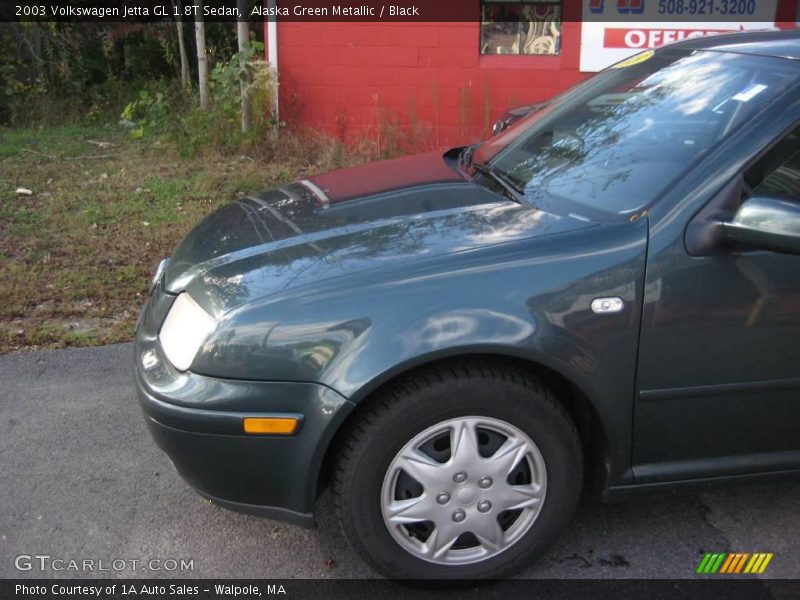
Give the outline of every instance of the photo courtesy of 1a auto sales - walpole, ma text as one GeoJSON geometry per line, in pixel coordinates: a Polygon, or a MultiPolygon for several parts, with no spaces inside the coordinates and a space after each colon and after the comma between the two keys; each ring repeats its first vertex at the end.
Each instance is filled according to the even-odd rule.
{"type": "Polygon", "coordinates": [[[800,0],[782,0],[330,0],[10,0],[0,3],[0,600],[114,600],[397,599],[788,600],[800,597],[800,0]]]}

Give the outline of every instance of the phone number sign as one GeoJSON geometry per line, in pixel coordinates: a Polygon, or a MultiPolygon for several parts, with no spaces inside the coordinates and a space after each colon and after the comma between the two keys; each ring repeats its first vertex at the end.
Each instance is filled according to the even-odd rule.
{"type": "Polygon", "coordinates": [[[692,37],[774,27],[778,0],[583,0],[583,11],[580,64],[580,70],[586,72],[598,71],[639,52],[692,37]]]}

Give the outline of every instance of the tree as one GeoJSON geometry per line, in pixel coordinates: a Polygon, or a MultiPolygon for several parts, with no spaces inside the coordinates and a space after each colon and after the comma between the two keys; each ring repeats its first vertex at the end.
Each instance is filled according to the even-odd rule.
{"type": "Polygon", "coordinates": [[[205,25],[202,17],[203,11],[202,4],[202,0],[196,0],[197,12],[195,18],[195,34],[197,50],[198,74],[198,78],[200,101],[200,105],[203,110],[209,110],[210,106],[209,101],[209,87],[208,64],[206,49],[205,25]]]}
{"type": "Polygon", "coordinates": [[[246,0],[237,0],[237,7],[241,18],[237,20],[237,34],[239,57],[241,76],[241,132],[246,133],[250,130],[251,122],[251,109],[249,97],[249,88],[250,84],[247,66],[247,56],[245,51],[249,42],[249,27],[244,15],[246,10],[246,0]]]}
{"type": "Polygon", "coordinates": [[[184,88],[188,88],[190,85],[190,80],[187,54],[184,39],[184,35],[182,15],[182,4],[180,0],[173,0],[173,6],[177,9],[176,11],[179,16],[176,21],[181,70],[181,83],[184,88]]]}

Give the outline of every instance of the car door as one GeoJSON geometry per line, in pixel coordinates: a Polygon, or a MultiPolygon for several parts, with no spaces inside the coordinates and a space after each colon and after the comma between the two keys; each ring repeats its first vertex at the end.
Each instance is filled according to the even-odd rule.
{"type": "Polygon", "coordinates": [[[733,177],[698,213],[685,216],[685,234],[664,245],[651,244],[651,254],[648,258],[634,417],[633,472],[636,484],[800,468],[800,256],[726,245],[721,230],[709,229],[708,216],[731,215],[749,197],[762,192],[777,192],[800,203],[800,127],[794,127],[733,177]]]}

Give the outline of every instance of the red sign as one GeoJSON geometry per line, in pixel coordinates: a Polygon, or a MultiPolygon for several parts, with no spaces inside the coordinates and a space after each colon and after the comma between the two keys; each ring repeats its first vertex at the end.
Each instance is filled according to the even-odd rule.
{"type": "Polygon", "coordinates": [[[735,29],[660,29],[610,28],[606,28],[604,32],[604,48],[642,49],[655,48],[659,46],[688,38],[735,31],[735,29]]]}

